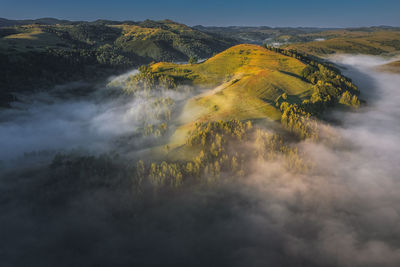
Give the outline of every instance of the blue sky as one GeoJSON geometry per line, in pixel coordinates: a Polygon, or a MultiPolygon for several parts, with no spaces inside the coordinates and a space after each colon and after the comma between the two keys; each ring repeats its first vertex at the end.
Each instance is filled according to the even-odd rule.
{"type": "Polygon", "coordinates": [[[229,1],[217,0],[200,0],[196,1],[182,0],[155,0],[129,1],[115,0],[111,1],[101,0],[62,0],[0,0],[0,17],[15,19],[50,17],[75,20],[94,20],[100,18],[118,20],[143,20],[148,18],[158,20],[167,18],[190,25],[239,25],[296,26],[343,27],[383,25],[400,26],[400,0],[333,0],[329,1],[321,0],[306,0],[302,1],[294,0],[233,0],[229,1]]]}

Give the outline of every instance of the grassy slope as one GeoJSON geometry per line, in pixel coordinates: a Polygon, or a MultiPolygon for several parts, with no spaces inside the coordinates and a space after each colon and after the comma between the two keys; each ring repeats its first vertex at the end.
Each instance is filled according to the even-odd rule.
{"type": "Polygon", "coordinates": [[[319,33],[318,36],[319,37],[328,39],[324,41],[316,41],[312,42],[295,44],[287,46],[289,48],[295,49],[302,52],[319,56],[322,55],[337,53],[371,54],[375,55],[387,53],[392,53],[400,51],[400,31],[386,31],[384,30],[371,32],[359,31],[337,30],[335,31],[328,31],[323,33],[319,33]]]}
{"type": "Polygon", "coordinates": [[[187,133],[196,122],[236,119],[245,120],[249,119],[254,120],[259,119],[280,120],[281,112],[274,106],[274,100],[285,91],[293,102],[300,101],[311,93],[311,85],[300,78],[301,73],[306,65],[295,59],[268,50],[256,45],[237,45],[217,55],[203,63],[190,65],[178,65],[170,63],[159,63],[152,65],[153,72],[170,75],[177,79],[190,80],[192,84],[214,89],[189,100],[184,107],[180,121],[181,125],[171,139],[171,144],[178,145],[182,143],[187,133]]]}
{"type": "Polygon", "coordinates": [[[396,61],[386,64],[383,65],[378,67],[378,70],[389,72],[396,73],[400,74],[400,60],[396,61]]]}
{"type": "Polygon", "coordinates": [[[0,38],[0,49],[6,50],[13,49],[19,52],[36,51],[45,51],[45,47],[57,47],[57,44],[62,44],[66,42],[57,36],[57,35],[45,32],[41,26],[35,25],[29,25],[23,26],[15,27],[17,33],[5,36],[2,38],[0,38]]]}

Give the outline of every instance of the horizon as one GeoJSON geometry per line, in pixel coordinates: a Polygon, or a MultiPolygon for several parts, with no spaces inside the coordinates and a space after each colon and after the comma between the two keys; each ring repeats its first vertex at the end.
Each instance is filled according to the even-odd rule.
{"type": "Polygon", "coordinates": [[[105,0],[80,2],[76,0],[67,1],[56,1],[40,0],[33,3],[27,0],[12,1],[8,0],[0,0],[3,6],[0,12],[0,17],[12,20],[19,20],[39,18],[56,18],[61,20],[82,21],[94,21],[98,19],[125,21],[123,20],[142,21],[146,19],[155,20],[162,20],[166,18],[191,26],[201,25],[222,27],[235,26],[242,26],[255,27],[259,26],[280,27],[304,27],[327,28],[352,28],[382,26],[400,27],[400,20],[397,13],[400,9],[400,2],[391,0],[379,1],[375,0],[357,1],[347,1],[341,0],[334,2],[310,0],[300,2],[293,0],[283,3],[279,3],[272,1],[250,0],[244,4],[237,0],[231,1],[227,4],[221,0],[212,1],[206,0],[201,3],[190,3],[179,0],[173,0],[168,3],[158,0],[147,3],[134,1],[129,3],[119,0],[111,2],[105,0]]]}
{"type": "Polygon", "coordinates": [[[48,17],[26,18],[14,18],[0,17],[0,19],[3,19],[11,21],[27,21],[31,20],[33,21],[37,20],[54,19],[61,21],[68,21],[73,23],[78,22],[83,22],[92,23],[101,20],[107,21],[124,22],[142,22],[147,20],[156,21],[165,21],[169,20],[179,24],[183,24],[192,27],[202,26],[205,27],[220,27],[224,28],[235,27],[252,27],[257,28],[257,27],[280,28],[304,28],[327,29],[348,29],[367,28],[380,27],[399,28],[400,26],[398,26],[383,24],[378,25],[378,24],[366,26],[345,26],[341,27],[337,26],[328,27],[308,26],[283,26],[261,25],[215,25],[197,24],[193,25],[187,24],[183,22],[174,20],[169,18],[159,19],[145,19],[141,20],[123,19],[119,20],[100,18],[95,19],[91,20],[72,20],[64,18],[54,17],[48,17]]]}

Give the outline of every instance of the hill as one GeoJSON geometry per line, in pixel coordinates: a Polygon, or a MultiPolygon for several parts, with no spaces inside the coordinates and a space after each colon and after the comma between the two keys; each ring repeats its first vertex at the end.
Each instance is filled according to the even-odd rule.
{"type": "Polygon", "coordinates": [[[212,91],[196,97],[187,104],[184,113],[192,114],[191,110],[202,109],[204,114],[194,120],[226,120],[234,118],[247,119],[263,118],[267,117],[275,120],[280,118],[280,113],[276,107],[274,102],[277,97],[285,92],[294,97],[301,99],[309,94],[311,88],[310,84],[301,79],[301,73],[306,65],[299,61],[265,49],[255,45],[237,45],[200,64],[178,65],[170,63],[158,63],[151,66],[152,73],[166,75],[178,80],[186,80],[191,84],[213,89],[212,91]]]}
{"type": "Polygon", "coordinates": [[[177,23],[170,20],[158,21],[147,20],[142,22],[135,22],[131,21],[123,22],[100,20],[91,23],[60,21],[53,19],[39,19],[34,22],[15,26],[4,27],[0,27],[0,49],[10,52],[15,51],[31,51],[42,50],[46,48],[70,48],[86,46],[97,47],[107,44],[112,45],[124,51],[136,54],[144,58],[157,61],[162,60],[187,60],[190,56],[205,57],[210,57],[217,51],[222,51],[234,43],[233,41],[225,38],[216,38],[212,35],[201,32],[182,24],[177,23]]]}
{"type": "Polygon", "coordinates": [[[315,135],[312,124],[307,118],[311,116],[320,114],[325,108],[338,103],[353,106],[359,105],[357,88],[336,69],[323,63],[315,62],[311,59],[292,51],[247,44],[243,44],[232,47],[202,63],[181,65],[172,63],[160,62],[140,69],[141,73],[131,78],[125,87],[126,92],[135,92],[144,88],[156,88],[162,86],[172,89],[188,85],[207,90],[195,96],[186,102],[176,123],[178,127],[169,142],[169,146],[178,147],[186,142],[187,138],[196,128],[199,124],[235,120],[256,122],[261,121],[279,121],[286,129],[303,137],[311,137],[315,135]]]}
{"type": "Polygon", "coordinates": [[[122,30],[122,35],[116,40],[115,44],[120,47],[125,51],[136,53],[140,56],[158,61],[165,60],[178,60],[185,61],[191,56],[195,56],[199,58],[205,58],[223,50],[235,43],[234,41],[229,39],[218,37],[198,31],[185,25],[174,22],[170,20],[156,21],[147,20],[134,25],[123,24],[121,25],[109,25],[112,27],[122,30]]]}
{"type": "Polygon", "coordinates": [[[118,22],[101,20],[90,23],[82,22],[63,22],[51,19],[40,19],[30,24],[26,21],[21,21],[28,24],[5,27],[0,27],[0,70],[3,74],[0,79],[1,94],[0,103],[5,104],[13,99],[11,93],[40,87],[45,88],[55,84],[78,80],[95,79],[120,72],[153,61],[187,61],[189,57],[194,56],[200,58],[210,57],[236,43],[232,40],[221,38],[195,30],[185,25],[168,20],[161,21],[125,22],[118,22]]]}

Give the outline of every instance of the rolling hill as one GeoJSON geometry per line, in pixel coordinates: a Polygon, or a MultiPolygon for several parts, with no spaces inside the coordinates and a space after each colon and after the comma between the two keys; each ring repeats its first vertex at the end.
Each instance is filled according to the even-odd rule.
{"type": "MultiPolygon", "coordinates": [[[[252,43],[261,45],[263,44],[275,46],[280,46],[304,43],[304,46],[315,46],[314,51],[304,49],[301,51],[316,54],[321,54],[332,53],[332,50],[340,48],[354,52],[358,52],[358,48],[362,53],[379,53],[381,50],[373,50],[382,45],[382,50],[396,46],[396,42],[389,41],[393,39],[393,33],[400,33],[400,27],[381,26],[354,28],[324,28],[290,27],[269,27],[265,26],[255,27],[236,26],[226,27],[205,27],[200,25],[193,27],[203,32],[216,34],[234,39],[241,43],[252,43]],[[336,39],[326,44],[330,49],[323,46],[319,47],[321,41],[336,39]],[[363,38],[366,40],[353,40],[356,38],[363,38]],[[355,43],[351,45],[352,40],[355,43]],[[373,39],[369,42],[369,38],[373,39]],[[345,41],[345,43],[340,42],[345,41]]],[[[398,40],[398,37],[394,36],[394,40],[398,40]]]]}
{"type": "Polygon", "coordinates": [[[129,25],[125,24],[119,25],[109,25],[112,27],[123,30],[121,36],[115,41],[115,45],[125,51],[138,54],[139,56],[157,61],[168,60],[186,61],[191,56],[195,56],[199,58],[204,58],[209,57],[218,52],[222,51],[235,43],[233,40],[214,36],[199,31],[182,24],[177,23],[170,20],[159,21],[159,22],[147,20],[136,25],[129,25]]]}
{"type": "Polygon", "coordinates": [[[315,39],[315,37],[308,37],[312,34],[317,34],[321,32],[329,30],[334,30],[329,28],[303,27],[273,27],[263,26],[257,27],[235,26],[224,27],[208,26],[209,27],[198,25],[193,28],[204,32],[216,34],[230,38],[236,39],[239,43],[248,43],[259,44],[288,43],[311,41],[315,39]]]}
{"type": "Polygon", "coordinates": [[[0,27],[0,70],[3,74],[0,78],[0,104],[6,104],[13,99],[12,93],[40,88],[47,88],[57,84],[80,80],[92,80],[118,73],[134,67],[154,61],[186,61],[191,57],[206,58],[233,45],[235,41],[224,38],[218,38],[213,35],[204,33],[170,20],[134,22],[97,21],[89,23],[85,22],[72,22],[43,19],[42,20],[30,21],[6,22],[15,26],[0,27]],[[17,23],[27,23],[25,26],[17,23]]]}
{"type": "MultiPolygon", "coordinates": [[[[97,21],[91,23],[81,22],[76,22],[67,24],[67,22],[59,23],[55,23],[40,24],[34,23],[23,25],[17,25],[0,28],[0,51],[14,52],[35,51],[42,51],[48,48],[55,48],[72,49],[76,47],[83,48],[96,48],[106,44],[114,46],[122,51],[132,53],[145,59],[158,61],[163,60],[186,60],[191,56],[196,56],[202,58],[211,56],[216,52],[220,52],[233,44],[233,41],[226,38],[216,38],[212,35],[201,32],[182,24],[177,23],[170,20],[158,21],[147,20],[142,22],[131,22],[97,21]]],[[[38,23],[44,21],[37,19],[38,23]]]]}
{"type": "Polygon", "coordinates": [[[286,48],[295,49],[302,52],[319,56],[336,53],[361,54],[366,54],[377,55],[391,53],[398,53],[400,50],[400,31],[396,28],[392,30],[378,28],[374,30],[342,30],[328,31],[316,34],[309,35],[321,39],[318,41],[306,42],[288,45],[286,48]]]}

